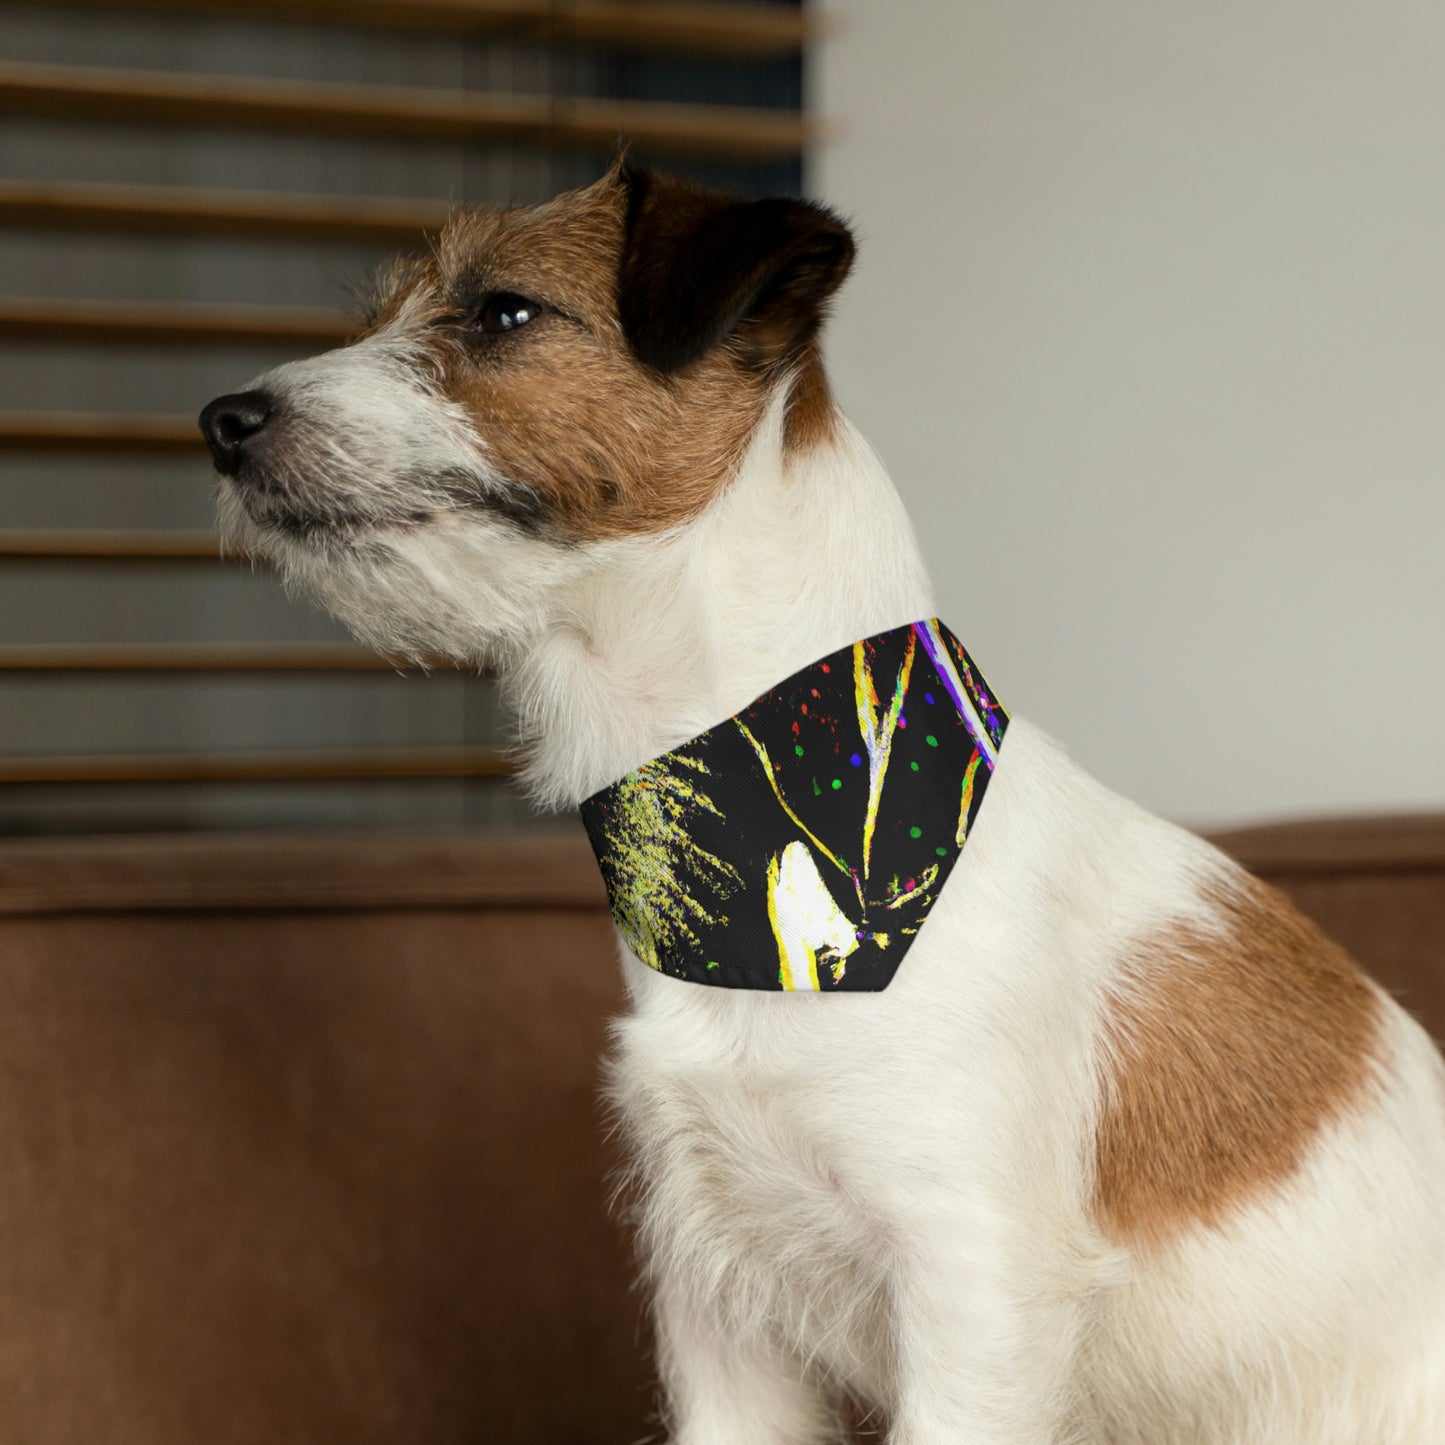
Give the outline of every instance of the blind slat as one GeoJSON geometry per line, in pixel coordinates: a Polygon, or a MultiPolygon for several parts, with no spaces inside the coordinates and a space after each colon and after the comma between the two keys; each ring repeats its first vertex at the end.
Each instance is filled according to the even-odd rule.
{"type": "Polygon", "coordinates": [[[217,562],[222,560],[217,537],[209,531],[27,530],[0,530],[0,561],[86,561],[217,562]]]}
{"type": "Polygon", "coordinates": [[[824,29],[792,6],[678,3],[673,0],[51,0],[77,8],[143,9],[336,24],[341,26],[499,36],[524,40],[557,41],[757,59],[793,54],[824,29]]]}
{"type": "Polygon", "coordinates": [[[250,346],[334,347],[357,332],[357,324],[343,312],[318,308],[271,309],[241,305],[205,306],[178,303],[11,298],[0,298],[0,338],[49,341],[164,344],[220,344],[250,346]]]}
{"type": "Polygon", "coordinates": [[[29,450],[49,452],[162,453],[202,454],[205,449],[196,418],[185,416],[72,413],[0,413],[0,450],[29,450]]]}
{"type": "Polygon", "coordinates": [[[135,673],[181,674],[250,673],[375,673],[401,671],[406,667],[359,647],[324,643],[156,644],[0,644],[0,673],[48,675],[135,673]]]}
{"type": "Polygon", "coordinates": [[[231,237],[242,235],[273,240],[327,240],[400,246],[413,245],[442,228],[449,215],[448,207],[394,200],[353,197],[326,199],[261,192],[13,181],[0,181],[0,225],[86,231],[231,237]]]}
{"type": "Polygon", "coordinates": [[[499,749],[478,747],[423,748],[164,754],[95,754],[0,757],[0,785],[156,783],[352,781],[391,779],[454,779],[509,776],[516,768],[499,749]]]}
{"type": "Polygon", "coordinates": [[[252,79],[91,67],[0,63],[0,113],[127,123],[319,133],[369,134],[454,143],[487,142],[610,150],[624,137],[657,152],[747,160],[793,158],[820,134],[800,113],[784,110],[532,95],[501,96],[428,89],[252,79]]]}

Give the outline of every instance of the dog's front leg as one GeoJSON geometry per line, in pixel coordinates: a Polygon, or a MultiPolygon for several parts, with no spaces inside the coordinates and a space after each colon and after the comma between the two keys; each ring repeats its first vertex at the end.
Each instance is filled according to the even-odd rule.
{"type": "Polygon", "coordinates": [[[842,1436],[837,1414],[806,1376],[802,1364],[762,1339],[720,1322],[715,1311],[692,1297],[682,1282],[660,1281],[654,1303],[660,1373],[671,1445],[834,1445],[842,1436]]]}
{"type": "Polygon", "coordinates": [[[1070,1383],[1075,1366],[1079,1309],[1056,1279],[1046,1278],[1049,1247],[1041,1240],[1012,1239],[1011,1248],[995,1235],[985,1242],[975,1220],[952,1218],[926,1225],[914,1219],[906,1255],[895,1264],[895,1383],[889,1445],[1085,1445],[1087,1437],[1078,1421],[1069,1422],[1070,1383]]]}

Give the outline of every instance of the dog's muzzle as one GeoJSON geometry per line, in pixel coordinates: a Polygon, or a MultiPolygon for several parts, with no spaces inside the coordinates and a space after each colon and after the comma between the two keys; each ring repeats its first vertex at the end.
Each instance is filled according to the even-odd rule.
{"type": "Polygon", "coordinates": [[[199,426],[213,457],[217,471],[226,476],[234,476],[245,462],[248,448],[254,448],[257,438],[273,415],[274,403],[270,395],[260,390],[223,395],[210,402],[200,413],[199,426]]]}

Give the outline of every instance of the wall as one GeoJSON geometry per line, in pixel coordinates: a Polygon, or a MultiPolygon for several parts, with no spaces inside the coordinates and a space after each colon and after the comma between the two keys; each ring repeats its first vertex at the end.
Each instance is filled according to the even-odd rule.
{"type": "Polygon", "coordinates": [[[854,218],[862,257],[831,324],[829,354],[839,396],[885,457],[916,518],[938,580],[942,610],[1012,707],[1057,734],[1088,769],[1162,813],[1199,824],[1303,813],[1445,807],[1441,642],[1445,583],[1445,11],[1425,4],[1183,3],[829,0],[840,29],[812,70],[812,102],[846,129],[811,167],[809,188],[854,218]]]}

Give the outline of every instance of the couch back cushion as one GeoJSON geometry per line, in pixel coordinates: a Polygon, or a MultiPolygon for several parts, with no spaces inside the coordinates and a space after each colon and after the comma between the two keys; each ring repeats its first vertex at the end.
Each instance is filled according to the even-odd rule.
{"type": "Polygon", "coordinates": [[[0,856],[0,1434],[35,1445],[206,1445],[626,1441],[641,1435],[652,1400],[628,1247],[605,1207],[612,1167],[597,1097],[607,1018],[621,1003],[614,940],[592,864],[568,844],[214,839],[11,845],[0,856]]]}
{"type": "MultiPolygon", "coordinates": [[[[615,1165],[598,1100],[607,1019],[623,1005],[612,928],[586,842],[572,829],[550,837],[435,840],[225,837],[83,840],[0,844],[0,1355],[0,1434],[28,1445],[395,1445],[582,1445],[634,1441],[653,1430],[649,1356],[627,1240],[605,1206],[615,1165]]],[[[1445,1031],[1445,824],[1400,821],[1233,834],[1224,842],[1295,896],[1439,1032],[1445,1031]]]]}

